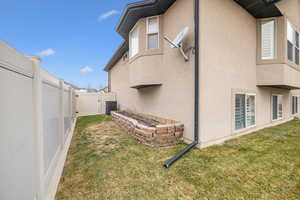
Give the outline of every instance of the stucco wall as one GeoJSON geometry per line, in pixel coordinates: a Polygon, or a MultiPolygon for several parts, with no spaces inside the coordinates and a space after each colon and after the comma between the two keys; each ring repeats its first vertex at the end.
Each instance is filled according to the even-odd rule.
{"type": "Polygon", "coordinates": [[[294,24],[300,28],[300,1],[298,0],[283,0],[276,3],[276,5],[283,14],[294,24]]]}
{"type": "MultiPolygon", "coordinates": [[[[300,31],[300,1],[298,0],[286,0],[276,3],[276,5],[278,8],[283,14],[286,19],[287,19],[296,26],[297,30],[300,31]]],[[[291,95],[300,95],[300,90],[292,90],[291,93],[291,95]]],[[[294,64],[287,60],[287,57],[286,59],[287,61],[290,66],[295,66],[294,64]]],[[[293,69],[297,69],[298,72],[300,72],[300,70],[298,66],[297,66],[293,69]]],[[[287,51],[285,46],[285,52],[286,52],[287,51]]],[[[300,78],[299,76],[297,80],[299,80],[300,78]]],[[[285,45],[286,47],[286,43],[285,41],[285,45]]],[[[285,57],[287,54],[285,53],[285,57]]],[[[293,77],[294,79],[297,77],[293,77]]],[[[296,74],[294,73],[293,73],[294,75],[296,74]]]]}
{"type": "MultiPolygon", "coordinates": [[[[296,94],[299,92],[281,89],[256,87],[256,57],[257,23],[255,18],[233,1],[209,0],[202,0],[200,6],[200,27],[201,31],[200,36],[200,64],[201,68],[200,75],[201,79],[200,88],[201,95],[200,102],[200,130],[202,146],[214,144],[238,135],[253,131],[260,128],[279,123],[292,118],[291,113],[291,93],[296,94]],[[234,93],[239,91],[256,94],[256,127],[240,132],[234,132],[234,103],[233,101],[234,93]],[[271,93],[278,94],[282,94],[284,99],[284,109],[283,107],[284,116],[283,120],[275,122],[271,121],[271,93]]],[[[289,1],[295,4],[294,0],[289,1]]],[[[285,8],[289,7],[284,4],[285,8]]]]}
{"type": "MultiPolygon", "coordinates": [[[[153,54],[145,52],[132,60],[126,61],[121,60],[110,70],[111,91],[116,93],[118,103],[121,109],[129,109],[137,112],[141,112],[159,116],[165,118],[169,118],[183,122],[185,126],[185,130],[184,137],[189,140],[193,139],[194,92],[194,57],[193,54],[189,62],[185,62],[177,49],[172,49],[167,42],[161,38],[165,35],[170,38],[174,39],[181,29],[187,26],[191,29],[186,40],[186,47],[193,47],[193,31],[194,27],[193,14],[193,0],[178,0],[161,16],[160,25],[161,48],[162,52],[154,52],[153,54]],[[130,88],[132,82],[138,82],[144,80],[139,77],[150,77],[148,81],[156,77],[162,85],[158,87],[152,87],[137,90],[130,88]]],[[[140,50],[144,51],[146,40],[146,36],[144,31],[140,31],[140,37],[144,37],[140,41],[140,50]]],[[[137,25],[145,26],[145,20],[140,20],[137,25]]],[[[140,30],[146,30],[142,26],[140,30]]]]}
{"type": "MultiPolygon", "coordinates": [[[[257,38],[257,20],[235,2],[231,0],[200,0],[200,7],[200,113],[200,138],[202,147],[221,142],[227,139],[265,127],[278,124],[293,118],[291,114],[291,95],[300,95],[299,90],[290,90],[267,87],[257,87],[257,38]],[[233,99],[236,92],[252,93],[256,94],[256,127],[238,132],[234,130],[234,104],[233,99]],[[271,94],[283,94],[283,119],[275,122],[271,121],[271,94]]],[[[121,109],[127,108],[138,112],[142,112],[182,121],[186,126],[185,138],[192,139],[193,135],[194,91],[193,63],[194,55],[189,63],[185,63],[177,50],[171,49],[167,43],[163,42],[162,54],[153,55],[140,55],[132,61],[126,61],[120,60],[110,73],[112,91],[116,92],[118,101],[121,109]],[[162,87],[147,88],[139,90],[130,89],[130,80],[140,79],[153,74],[158,71],[156,79],[162,82],[162,87]]],[[[193,0],[178,0],[161,18],[163,34],[173,39],[181,28],[188,26],[193,30],[193,0]]],[[[299,27],[299,0],[286,0],[276,4],[283,13],[288,14],[280,19],[282,24],[286,16],[299,27]]],[[[188,39],[188,46],[194,40],[191,32],[188,39]]],[[[146,23],[142,18],[137,25],[146,23]]],[[[287,51],[280,46],[280,52],[287,51]]],[[[143,51],[145,45],[141,45],[143,51]]]]}

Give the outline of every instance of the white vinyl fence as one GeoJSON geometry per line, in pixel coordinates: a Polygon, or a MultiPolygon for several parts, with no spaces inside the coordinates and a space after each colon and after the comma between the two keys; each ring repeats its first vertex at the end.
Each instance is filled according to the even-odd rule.
{"type": "Polygon", "coordinates": [[[116,96],[114,93],[96,92],[92,93],[82,92],[78,92],[77,90],[76,95],[76,101],[77,107],[76,105],[77,115],[80,116],[87,116],[92,115],[105,114],[106,108],[106,101],[116,101],[116,96]]]}
{"type": "Polygon", "coordinates": [[[42,69],[40,61],[37,57],[31,57],[23,55],[2,41],[0,41],[0,125],[0,200],[35,200],[54,199],[55,194],[71,139],[76,117],[75,102],[76,100],[74,90],[69,86],[65,84],[63,80],[58,79],[42,69]]]}

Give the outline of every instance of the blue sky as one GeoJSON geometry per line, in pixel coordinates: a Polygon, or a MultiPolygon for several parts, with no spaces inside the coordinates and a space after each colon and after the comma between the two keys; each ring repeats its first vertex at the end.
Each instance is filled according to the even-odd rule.
{"type": "Polygon", "coordinates": [[[96,88],[107,85],[107,73],[102,70],[105,65],[116,49],[119,45],[122,39],[115,31],[115,27],[122,11],[126,4],[136,0],[1,0],[0,7],[2,8],[0,14],[0,40],[3,40],[21,52],[27,55],[41,55],[43,68],[50,72],[54,75],[80,87],[92,87],[96,88]]]}

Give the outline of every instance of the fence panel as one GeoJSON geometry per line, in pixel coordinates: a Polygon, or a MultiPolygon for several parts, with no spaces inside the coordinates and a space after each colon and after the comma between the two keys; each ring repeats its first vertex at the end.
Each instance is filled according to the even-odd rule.
{"type": "Polygon", "coordinates": [[[82,116],[93,115],[102,114],[101,110],[100,112],[99,109],[99,97],[98,93],[77,93],[78,98],[77,99],[77,107],[76,109],[78,113],[78,116],[82,116]]]}
{"type": "Polygon", "coordinates": [[[77,92],[77,99],[76,101],[77,105],[76,109],[78,113],[78,116],[84,116],[101,114],[105,114],[105,106],[106,106],[105,102],[108,101],[115,101],[116,99],[116,97],[114,93],[105,93],[99,92],[95,93],[77,92]]]}
{"type": "Polygon", "coordinates": [[[61,144],[60,143],[60,105],[59,107],[60,99],[60,91],[59,87],[54,85],[50,85],[49,83],[43,83],[43,87],[42,85],[43,90],[42,94],[43,94],[42,98],[43,104],[43,117],[44,139],[44,164],[45,170],[44,168],[45,174],[49,168],[51,161],[53,160],[56,153],[58,151],[61,144]]]}
{"type": "Polygon", "coordinates": [[[70,90],[65,90],[64,93],[64,132],[67,137],[67,135],[71,127],[71,112],[70,107],[71,109],[70,104],[71,100],[70,95],[70,90]]]}
{"type": "Polygon", "coordinates": [[[75,112],[76,99],[73,94],[73,89],[68,86],[61,80],[41,69],[40,60],[36,57],[25,56],[15,50],[4,42],[0,40],[0,90],[1,94],[0,103],[0,193],[0,199],[19,200],[40,200],[53,200],[57,188],[70,143],[75,120],[76,117],[75,112]]]}
{"type": "Polygon", "coordinates": [[[0,89],[1,93],[0,104],[0,182],[0,200],[17,200],[21,199],[30,200],[34,199],[34,169],[34,148],[33,144],[34,136],[32,133],[34,132],[33,100],[33,82],[32,78],[28,77],[23,74],[14,72],[3,68],[0,63],[0,89]]]}

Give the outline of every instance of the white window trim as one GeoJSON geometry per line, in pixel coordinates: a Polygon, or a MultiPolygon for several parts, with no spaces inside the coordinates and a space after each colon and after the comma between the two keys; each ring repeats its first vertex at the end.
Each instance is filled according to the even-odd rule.
{"type": "MultiPolygon", "coordinates": [[[[254,125],[251,126],[247,126],[247,122],[246,117],[248,116],[245,116],[245,124],[246,127],[241,129],[236,129],[235,126],[235,121],[236,117],[235,114],[235,106],[234,107],[234,133],[237,133],[246,131],[255,127],[256,127],[257,115],[257,101],[256,94],[254,93],[248,93],[236,92],[238,93],[234,93],[234,97],[235,99],[236,95],[245,95],[245,115],[246,115],[247,112],[246,111],[247,106],[246,105],[246,100],[247,96],[254,96],[255,98],[254,105],[255,103],[255,121],[254,125]]],[[[235,103],[234,101],[234,106],[235,104],[235,103]]]]}
{"type": "Polygon", "coordinates": [[[160,48],[160,19],[159,14],[158,16],[154,16],[148,17],[146,19],[146,50],[155,50],[160,48]],[[157,19],[158,27],[158,33],[157,31],[158,36],[158,40],[157,43],[158,41],[157,47],[159,48],[153,49],[149,49],[148,44],[148,35],[155,34],[157,33],[149,33],[149,29],[148,31],[149,25],[148,27],[149,23],[149,20],[155,18],[157,19]]]}
{"type": "Polygon", "coordinates": [[[139,54],[140,49],[139,48],[139,41],[140,43],[139,38],[139,33],[140,35],[139,31],[139,27],[138,26],[134,26],[129,33],[129,53],[128,53],[129,55],[129,59],[139,54]],[[137,30],[138,36],[138,47],[137,45],[138,50],[136,54],[132,55],[132,51],[131,46],[132,48],[131,41],[132,43],[131,34],[133,31],[134,31],[137,30]]]}
{"type": "MultiPolygon", "coordinates": [[[[271,121],[274,122],[282,120],[284,117],[283,118],[284,114],[284,108],[283,99],[283,95],[281,94],[272,94],[271,97],[271,121]],[[282,117],[278,117],[278,112],[277,115],[278,118],[277,119],[273,119],[273,96],[277,96],[277,97],[281,96],[282,98],[282,117]]],[[[279,102],[277,105],[277,111],[279,111],[279,102]]]]}
{"type": "Polygon", "coordinates": [[[260,48],[261,54],[260,56],[262,60],[273,60],[277,58],[277,20],[273,18],[274,19],[261,20],[260,23],[260,31],[261,29],[260,35],[261,41],[260,48]],[[263,57],[262,52],[263,54],[263,42],[262,31],[262,27],[263,23],[267,23],[268,22],[274,22],[274,31],[273,35],[274,33],[273,50],[273,56],[271,57],[263,57]]]}

